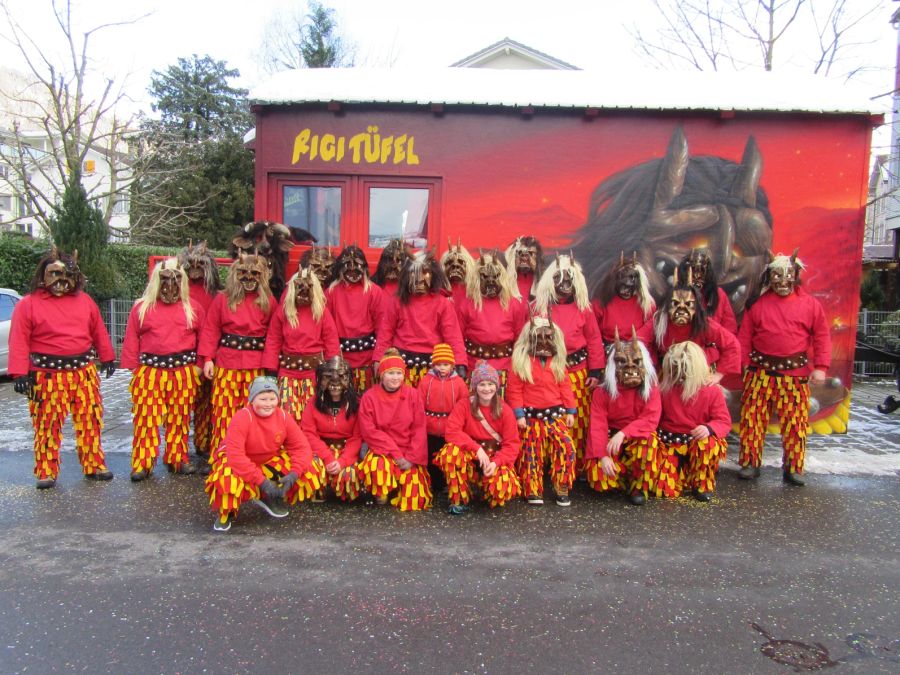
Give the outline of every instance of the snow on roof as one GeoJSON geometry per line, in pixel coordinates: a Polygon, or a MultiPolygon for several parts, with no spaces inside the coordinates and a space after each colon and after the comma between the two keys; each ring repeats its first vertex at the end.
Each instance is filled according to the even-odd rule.
{"type": "Polygon", "coordinates": [[[451,67],[472,67],[489,60],[493,56],[503,52],[507,53],[511,52],[516,53],[527,59],[530,59],[543,64],[548,67],[563,70],[578,70],[578,67],[509,38],[505,38],[478,51],[452,64],[451,67]]]}
{"type": "Polygon", "coordinates": [[[349,68],[291,70],[280,73],[251,90],[250,103],[277,105],[296,103],[361,103],[475,105],[512,107],[593,108],[612,110],[757,111],[836,113],[849,114],[883,114],[889,112],[890,98],[873,102],[868,92],[853,84],[813,76],[759,71],[728,72],[595,72],[583,70],[502,70],[452,67],[425,70],[349,68]]]}

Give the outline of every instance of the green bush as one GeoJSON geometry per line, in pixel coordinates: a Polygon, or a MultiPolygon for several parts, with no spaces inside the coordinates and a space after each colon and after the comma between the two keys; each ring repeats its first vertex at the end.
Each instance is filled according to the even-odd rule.
{"type": "Polygon", "coordinates": [[[49,245],[44,241],[10,233],[2,233],[0,237],[0,287],[12,289],[23,295],[29,291],[32,278],[39,261],[48,251],[49,245]]]}

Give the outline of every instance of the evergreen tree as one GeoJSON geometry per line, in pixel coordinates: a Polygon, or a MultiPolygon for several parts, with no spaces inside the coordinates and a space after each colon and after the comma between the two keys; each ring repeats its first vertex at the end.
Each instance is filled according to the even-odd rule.
{"type": "Polygon", "coordinates": [[[269,73],[305,68],[351,67],[354,63],[354,46],[342,36],[334,9],[325,6],[316,0],[312,0],[305,12],[302,5],[290,10],[279,11],[272,16],[264,29],[261,48],[257,58],[262,68],[269,73]]]}

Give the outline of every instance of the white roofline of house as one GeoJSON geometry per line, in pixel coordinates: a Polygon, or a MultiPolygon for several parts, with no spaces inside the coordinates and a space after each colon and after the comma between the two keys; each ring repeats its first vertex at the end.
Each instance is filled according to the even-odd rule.
{"type": "Polygon", "coordinates": [[[890,112],[890,100],[874,103],[870,93],[857,85],[814,76],[758,71],[728,72],[597,72],[582,70],[510,70],[451,67],[423,70],[351,68],[290,70],[280,73],[250,91],[250,103],[261,105],[277,105],[338,102],[353,104],[473,105],[520,108],[524,107],[565,109],[715,111],[791,112],[878,115],[890,112]]]}
{"type": "Polygon", "coordinates": [[[578,67],[507,37],[478,51],[452,64],[451,67],[469,67],[487,61],[496,54],[514,52],[524,57],[551,68],[565,70],[578,70],[578,67]]]}

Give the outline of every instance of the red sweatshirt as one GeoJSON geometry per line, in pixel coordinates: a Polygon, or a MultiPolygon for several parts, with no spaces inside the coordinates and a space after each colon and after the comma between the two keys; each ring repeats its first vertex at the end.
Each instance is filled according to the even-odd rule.
{"type": "Polygon", "coordinates": [[[738,333],[737,321],[730,301],[724,289],[720,287],[718,290],[718,301],[715,313],[708,317],[718,323],[726,330],[736,336],[738,333]]]}
{"type": "Polygon", "coordinates": [[[377,344],[373,354],[373,359],[376,363],[390,346],[407,351],[430,354],[437,343],[446,343],[451,346],[457,364],[467,364],[467,358],[461,333],[453,304],[450,299],[437,293],[422,295],[415,295],[410,297],[408,304],[402,305],[397,296],[386,298],[383,307],[383,314],[377,337],[377,344]]]}
{"type": "Polygon", "coordinates": [[[428,460],[426,426],[423,402],[417,390],[404,384],[397,391],[389,393],[380,385],[374,386],[366,391],[362,398],[358,415],[362,438],[373,452],[395,459],[403,458],[415,465],[427,466],[428,460]]]}
{"type": "Polygon", "coordinates": [[[85,354],[93,347],[97,350],[100,362],[115,361],[115,352],[96,303],[84,291],[57,297],[41,288],[23,297],[16,305],[12,315],[9,337],[8,374],[12,377],[25,376],[32,370],[43,370],[30,365],[29,353],[36,353],[61,356],[73,356],[85,354]]]}
{"type": "MultiPolygon", "coordinates": [[[[478,345],[493,345],[508,342],[515,342],[529,317],[528,304],[512,297],[505,311],[498,298],[483,298],[482,309],[479,311],[468,297],[464,297],[455,305],[460,327],[463,337],[478,345]]],[[[511,357],[486,360],[497,370],[509,370],[511,363],[511,357]]],[[[473,368],[479,357],[469,355],[467,362],[469,369],[473,368]]]]}
{"type": "Polygon", "coordinates": [[[523,380],[511,369],[508,374],[507,391],[507,401],[513,409],[517,418],[525,416],[522,410],[525,406],[541,409],[559,406],[563,406],[569,414],[575,414],[577,409],[569,378],[564,377],[562,382],[557,382],[551,369],[549,359],[543,365],[540,358],[531,357],[531,366],[533,383],[529,383],[523,380]]]}
{"type": "Polygon", "coordinates": [[[467,298],[467,291],[465,282],[451,282],[451,288],[449,296],[457,307],[467,298]]]}
{"type": "Polygon", "coordinates": [[[158,301],[152,309],[148,310],[142,324],[139,319],[139,304],[135,303],[129,315],[120,360],[121,368],[134,369],[140,366],[139,355],[145,353],[161,355],[172,354],[196,349],[200,331],[204,318],[204,310],[193,301],[191,303],[194,314],[192,325],[188,327],[182,302],[168,304],[158,301]]]}
{"type": "MultiPolygon", "coordinates": [[[[446,442],[456,445],[464,450],[474,453],[480,448],[482,442],[494,439],[479,420],[472,415],[470,399],[466,398],[457,403],[448,419],[445,437],[446,442]]],[[[502,401],[502,411],[500,419],[494,419],[490,407],[479,406],[480,412],[489,425],[501,438],[501,444],[499,449],[491,459],[498,466],[512,466],[516,462],[520,449],[520,439],[515,416],[510,406],[502,401]]]]}
{"type": "Polygon", "coordinates": [[[236,370],[261,368],[263,351],[241,350],[229,347],[220,346],[219,342],[223,333],[247,336],[264,337],[266,333],[272,310],[275,306],[275,300],[270,295],[270,313],[264,313],[256,304],[257,292],[247,294],[234,312],[228,308],[226,293],[218,293],[211,304],[201,331],[198,349],[198,360],[201,365],[208,360],[214,360],[216,367],[236,370]]]}
{"type": "Polygon", "coordinates": [[[338,335],[331,315],[325,311],[319,321],[314,321],[310,306],[297,307],[297,327],[292,327],[285,316],[283,304],[279,304],[272,317],[268,327],[262,361],[262,366],[268,370],[278,370],[279,377],[304,378],[314,378],[314,370],[290,370],[279,365],[279,357],[280,353],[295,354],[310,354],[321,352],[323,357],[327,359],[340,354],[338,335]]]}
{"type": "Polygon", "coordinates": [[[614,342],[616,327],[621,339],[631,338],[632,325],[638,332],[648,323],[652,323],[653,314],[656,308],[655,303],[651,302],[650,314],[644,315],[636,296],[625,301],[616,295],[605,307],[601,305],[599,299],[595,299],[592,304],[592,308],[600,329],[603,342],[608,344],[614,342]]]}
{"type": "Polygon", "coordinates": [[[750,364],[749,357],[751,349],[773,356],[787,356],[803,352],[808,353],[809,361],[805,367],[781,372],[796,376],[808,376],[814,368],[827,371],[831,363],[831,343],[829,329],[821,303],[803,289],[797,289],[785,299],[770,291],[763,294],[744,315],[740,331],[741,363],[745,367],[750,364]]]}
{"type": "MultiPolygon", "coordinates": [[[[426,412],[449,414],[454,408],[457,402],[463,399],[468,400],[469,391],[464,380],[452,371],[448,377],[442,377],[433,370],[431,370],[419,381],[418,388],[426,412]]],[[[426,414],[426,420],[427,434],[435,436],[444,436],[447,416],[436,417],[426,414]]]]}
{"type": "Polygon", "coordinates": [[[713,320],[709,320],[706,331],[700,335],[691,338],[691,326],[677,326],[669,322],[661,346],[656,342],[653,323],[646,324],[638,334],[639,339],[647,346],[656,364],[660,363],[671,345],[679,342],[692,341],[703,349],[709,365],[715,364],[717,372],[727,375],[740,373],[740,346],[736,337],[713,320]]]}
{"type": "Polygon", "coordinates": [[[260,467],[285,449],[291,461],[291,470],[301,476],[312,469],[312,452],[309,444],[294,419],[278,407],[272,415],[262,418],[254,412],[250,405],[239,410],[233,417],[225,435],[224,444],[228,465],[236,475],[248,483],[258,486],[266,479],[260,467]]]}
{"type": "Polygon", "coordinates": [[[311,401],[304,409],[301,419],[300,427],[312,449],[313,454],[321,459],[327,464],[333,460],[333,453],[328,447],[328,440],[344,439],[345,443],[338,458],[341,468],[345,468],[354,464],[358,461],[362,441],[359,428],[359,417],[357,413],[348,419],[345,405],[336,416],[320,412],[311,401]]]}
{"type": "Polygon", "coordinates": [[[532,294],[532,289],[535,279],[533,274],[525,274],[517,273],[516,282],[522,301],[527,304],[532,294]]]}
{"type": "Polygon", "coordinates": [[[590,427],[590,439],[585,452],[585,459],[596,459],[608,456],[607,447],[611,428],[621,431],[627,439],[646,439],[651,437],[658,426],[661,414],[661,401],[658,387],[652,387],[647,402],[641,396],[641,388],[618,388],[618,397],[612,398],[604,386],[595,389],[592,397],[590,427]]]}
{"type": "MultiPolygon", "coordinates": [[[[372,282],[366,292],[362,283],[354,284],[338,282],[326,292],[326,306],[334,321],[340,339],[357,338],[376,333],[381,317],[381,307],[384,295],[383,289],[372,282]]],[[[343,357],[353,368],[361,368],[372,364],[372,350],[362,351],[352,351],[344,350],[343,357]]]]}
{"type": "Polygon", "coordinates": [[[565,338],[565,346],[567,354],[571,355],[582,348],[587,348],[587,359],[574,368],[581,369],[596,370],[604,368],[606,364],[605,351],[597,322],[591,308],[580,310],[575,302],[552,304],[550,308],[551,316],[554,323],[560,327],[565,338]]]}
{"type": "Polygon", "coordinates": [[[189,282],[189,293],[190,299],[198,304],[206,313],[215,296],[207,291],[203,282],[189,282]]]}
{"type": "Polygon", "coordinates": [[[698,425],[708,426],[716,437],[723,438],[731,431],[732,421],[725,400],[723,390],[717,385],[702,386],[696,395],[686,402],[682,399],[682,387],[678,385],[661,394],[662,413],[658,427],[666,431],[683,434],[688,433],[698,425]]]}

